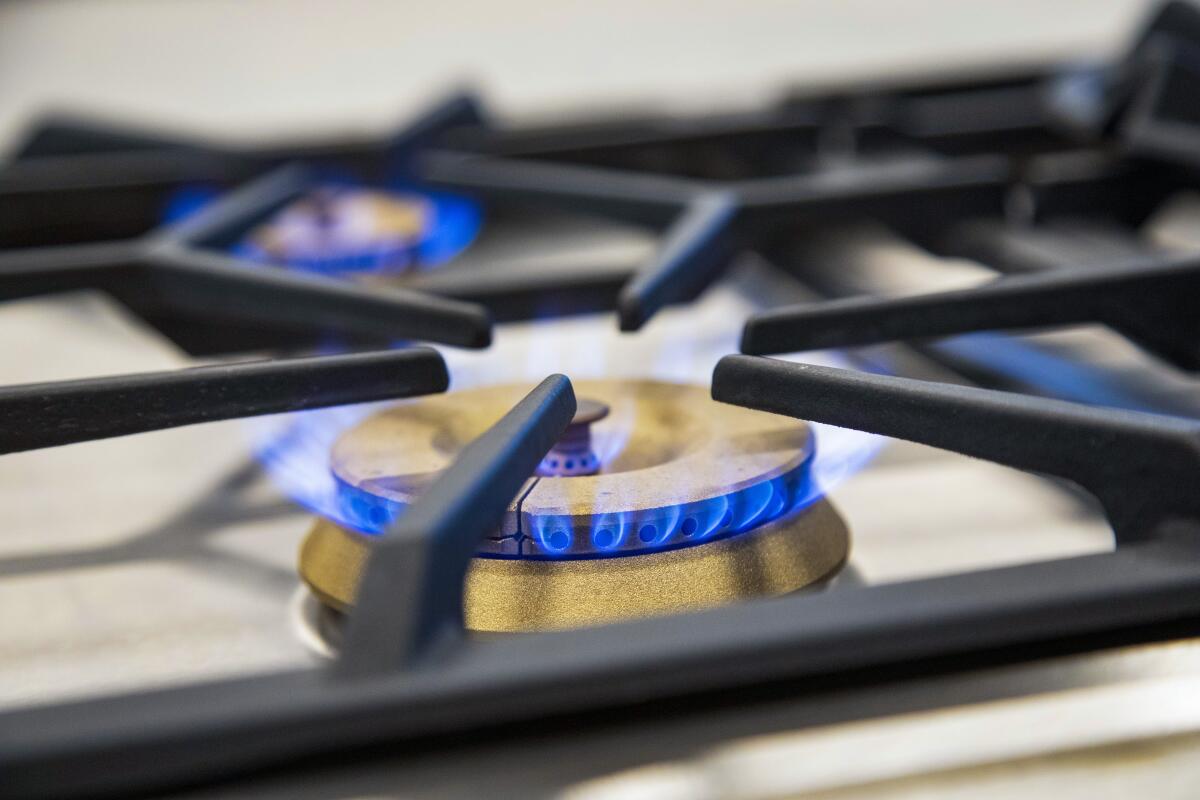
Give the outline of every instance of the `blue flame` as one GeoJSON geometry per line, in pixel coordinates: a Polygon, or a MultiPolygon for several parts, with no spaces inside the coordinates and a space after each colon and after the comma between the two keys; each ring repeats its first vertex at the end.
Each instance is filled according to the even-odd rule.
{"type": "Polygon", "coordinates": [[[340,480],[335,475],[334,480],[338,512],[338,521],[345,526],[367,534],[378,534],[384,532],[407,509],[407,504],[350,485],[340,480]]]}
{"type": "Polygon", "coordinates": [[[255,455],[275,483],[284,493],[309,511],[349,528],[369,532],[371,525],[369,512],[360,518],[346,512],[348,508],[329,465],[330,455],[338,436],[379,408],[380,404],[339,407],[256,418],[246,421],[245,426],[250,433],[255,455]]]}
{"type": "MultiPolygon", "coordinates": [[[[586,530],[580,529],[570,516],[559,514],[521,515],[528,527],[518,538],[529,540],[520,557],[540,559],[614,557],[668,550],[743,534],[802,511],[825,494],[817,482],[814,456],[796,468],[773,479],[702,501],[669,505],[653,509],[598,514],[589,520],[586,530]]],[[[320,512],[348,528],[372,535],[381,533],[405,511],[406,505],[365,488],[356,487],[330,477],[328,490],[334,501],[321,504],[320,512]]],[[[839,462],[844,469],[850,463],[844,460],[839,462]]]]}
{"type": "MultiPolygon", "coordinates": [[[[666,310],[651,325],[651,335],[621,336],[607,315],[501,326],[489,351],[443,350],[456,390],[522,381],[534,382],[553,372],[563,372],[575,379],[600,378],[668,380],[707,385],[717,359],[736,350],[741,322],[752,309],[733,306],[719,288],[686,310],[666,310]]],[[[585,523],[570,526],[562,517],[525,518],[523,549],[545,558],[609,557],[654,549],[665,550],[730,536],[802,511],[867,464],[886,440],[880,436],[813,423],[815,452],[804,466],[760,489],[717,496],[699,503],[680,503],[645,512],[599,512],[585,523]],[[646,543],[639,537],[646,524],[655,526],[646,543]],[[570,541],[554,534],[566,530],[570,541]]],[[[373,410],[370,406],[288,414],[269,425],[257,420],[247,423],[256,434],[260,458],[278,485],[303,506],[343,526],[366,533],[378,533],[405,510],[401,503],[354,503],[361,490],[338,484],[331,472],[330,455],[337,437],[373,410]]],[[[627,444],[637,423],[634,401],[613,404],[609,417],[593,426],[593,448],[603,464],[611,464],[627,444]]],[[[847,367],[847,361],[835,354],[808,355],[805,360],[847,367]]],[[[622,507],[618,497],[607,508],[622,507]]]]}
{"type": "Polygon", "coordinates": [[[590,533],[591,544],[599,553],[611,553],[620,550],[627,541],[630,530],[630,515],[626,513],[607,513],[598,515],[590,533]]]}
{"type": "MultiPolygon", "coordinates": [[[[403,183],[396,183],[382,190],[397,198],[413,198],[428,207],[431,219],[420,237],[411,248],[398,249],[394,243],[383,241],[369,243],[362,249],[337,257],[296,254],[289,256],[284,266],[298,270],[330,274],[343,274],[385,272],[397,269],[424,271],[436,268],[455,257],[472,244],[481,229],[483,218],[480,206],[464,196],[426,189],[403,183]]],[[[205,184],[188,184],[168,195],[162,214],[163,223],[173,223],[189,217],[222,197],[216,186],[205,184]]],[[[229,248],[231,254],[252,262],[273,262],[273,258],[247,238],[229,248]]],[[[356,181],[342,177],[329,177],[315,188],[322,189],[352,190],[363,187],[356,181]]]]}
{"type": "Polygon", "coordinates": [[[417,269],[426,270],[439,266],[452,259],[472,244],[478,235],[482,225],[482,211],[478,204],[463,196],[426,190],[421,194],[432,204],[434,211],[433,232],[422,240],[418,246],[416,263],[417,269]]]}
{"type": "Polygon", "coordinates": [[[703,541],[715,535],[717,531],[729,527],[732,523],[733,515],[728,496],[720,496],[709,502],[708,506],[699,513],[689,515],[688,519],[695,519],[697,524],[696,540],[703,541]]]}
{"type": "Polygon", "coordinates": [[[596,514],[589,520],[586,541],[575,540],[581,533],[569,516],[557,514],[536,514],[527,516],[532,550],[527,550],[519,557],[539,559],[623,557],[691,546],[702,542],[744,534],[802,511],[823,494],[815,484],[812,467],[815,460],[811,457],[798,467],[783,475],[722,495],[696,502],[669,505],[653,509],[596,514]]]}
{"type": "Polygon", "coordinates": [[[161,221],[166,224],[176,223],[193,215],[206,207],[219,198],[221,193],[217,187],[209,184],[188,184],[178,188],[168,195],[161,214],[161,221]]]}
{"type": "Polygon", "coordinates": [[[569,516],[543,515],[537,519],[532,531],[533,537],[543,553],[551,554],[555,556],[565,554],[571,547],[573,543],[573,535],[569,516]]]}

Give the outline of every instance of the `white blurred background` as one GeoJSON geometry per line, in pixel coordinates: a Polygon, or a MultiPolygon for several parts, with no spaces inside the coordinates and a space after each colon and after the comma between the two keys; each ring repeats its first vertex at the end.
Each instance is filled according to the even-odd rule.
{"type": "Polygon", "coordinates": [[[1140,0],[621,0],[381,2],[377,0],[11,0],[0,5],[0,144],[7,142],[41,108],[64,108],[232,137],[266,134],[308,135],[329,131],[382,129],[446,87],[466,82],[479,87],[498,113],[521,116],[579,112],[602,107],[702,108],[714,105],[751,105],[771,99],[782,87],[912,71],[962,70],[977,65],[1104,54],[1117,46],[1145,7],[1140,0]]]}

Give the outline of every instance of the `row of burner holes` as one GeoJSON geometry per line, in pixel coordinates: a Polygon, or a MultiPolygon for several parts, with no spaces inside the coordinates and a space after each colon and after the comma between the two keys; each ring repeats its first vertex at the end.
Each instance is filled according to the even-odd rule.
{"type": "MultiPolygon", "coordinates": [[[[353,510],[360,516],[365,516],[369,522],[378,527],[385,526],[393,517],[384,506],[364,502],[353,510]]],[[[547,541],[551,548],[559,551],[564,550],[570,545],[571,538],[568,530],[560,528],[549,534],[547,541]]],[[[616,535],[612,528],[606,527],[596,530],[592,537],[595,545],[603,549],[611,547],[615,541],[616,535]]],[[[658,526],[652,523],[648,523],[641,526],[638,531],[638,538],[647,545],[655,542],[658,536],[658,526]]],[[[680,523],[679,531],[683,536],[689,538],[695,534],[700,527],[696,517],[688,516],[680,523]]],[[[733,511],[727,509],[721,521],[714,531],[721,530],[729,526],[733,520],[733,511]]]]}
{"type": "MultiPolygon", "coordinates": [[[[571,538],[568,530],[560,528],[550,533],[546,538],[551,548],[560,551],[565,550],[570,544],[571,538]]],[[[605,527],[597,530],[593,535],[593,541],[597,547],[604,549],[612,546],[616,539],[616,534],[612,528],[605,527]]],[[[652,523],[647,523],[639,528],[638,537],[644,544],[650,544],[656,541],[658,536],[658,527],[652,523]]],[[[699,528],[699,524],[695,517],[689,516],[683,520],[678,531],[684,536],[689,538],[695,534],[699,528]]],[[[729,526],[733,520],[733,514],[732,510],[727,510],[720,523],[715,530],[720,530],[729,526]]]]}
{"type": "MultiPolygon", "coordinates": [[[[579,467],[587,467],[594,463],[591,456],[586,454],[579,459],[579,467]]],[[[572,459],[567,459],[561,463],[565,469],[570,470],[574,469],[576,462],[572,459]]],[[[546,460],[550,469],[557,469],[560,463],[558,458],[546,460]]]]}

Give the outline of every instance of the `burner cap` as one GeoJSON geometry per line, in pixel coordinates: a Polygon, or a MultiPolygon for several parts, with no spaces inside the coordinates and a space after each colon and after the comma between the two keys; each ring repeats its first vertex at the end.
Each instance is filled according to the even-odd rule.
{"type": "Polygon", "coordinates": [[[592,447],[591,424],[605,418],[609,413],[608,405],[595,400],[582,398],[577,401],[577,410],[570,423],[555,445],[542,461],[537,470],[538,475],[546,477],[562,477],[597,474],[601,469],[601,460],[592,447]]]}
{"type": "MultiPolygon", "coordinates": [[[[809,476],[813,442],[808,426],[799,421],[714,402],[701,387],[646,381],[579,381],[575,390],[583,399],[568,431],[556,446],[560,465],[581,446],[599,462],[589,473],[535,474],[513,501],[498,531],[481,544],[468,583],[468,623],[479,630],[522,630],[572,626],[628,616],[712,605],[745,597],[791,591],[830,575],[846,557],[849,537],[835,511],[819,498],[809,476]]],[[[322,600],[341,609],[351,604],[360,567],[373,538],[431,483],[465,446],[495,422],[528,391],[528,386],[498,386],[427,398],[389,408],[345,433],[333,448],[332,461],[343,513],[341,525],[322,520],[306,540],[301,559],[301,574],[322,600]]]]}
{"type": "Polygon", "coordinates": [[[478,227],[478,212],[463,199],[344,186],[321,186],[285,207],[255,229],[234,249],[242,257],[324,273],[401,273],[445,260],[470,242],[478,227]]]}

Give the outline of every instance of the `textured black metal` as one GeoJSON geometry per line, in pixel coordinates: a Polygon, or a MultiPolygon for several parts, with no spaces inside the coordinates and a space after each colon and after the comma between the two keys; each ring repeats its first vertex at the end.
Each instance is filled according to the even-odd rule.
{"type": "Polygon", "coordinates": [[[1157,5],[1121,60],[1107,65],[1064,75],[1053,82],[1049,97],[1052,116],[1063,125],[1095,140],[1110,136],[1126,154],[1200,170],[1200,115],[1196,111],[1200,95],[1200,4],[1190,0],[1173,0],[1157,5]]]}
{"type": "Polygon", "coordinates": [[[440,354],[429,348],[409,349],[335,356],[229,364],[163,372],[13,386],[0,388],[0,453],[9,453],[219,420],[413,396],[445,391],[449,376],[440,354]]]}
{"type": "Polygon", "coordinates": [[[1200,5],[1194,0],[1169,0],[1156,4],[1137,39],[1140,44],[1160,34],[1165,34],[1185,40],[1200,42],[1200,5]]]}
{"type": "Polygon", "coordinates": [[[973,288],[942,293],[891,298],[864,297],[819,304],[774,309],[752,317],[744,328],[742,352],[761,355],[823,348],[856,346],[892,340],[939,336],[989,329],[1018,329],[1099,321],[1115,328],[1146,349],[1184,369],[1200,370],[1200,317],[1195,311],[1193,300],[1200,288],[1200,261],[1194,257],[1164,257],[1158,260],[1101,269],[1052,271],[1004,278],[973,288]]]}
{"type": "Polygon", "coordinates": [[[1058,149],[1073,144],[1048,128],[1043,86],[1051,69],[1026,67],[1013,70],[994,69],[975,73],[961,71],[942,80],[927,75],[908,81],[857,82],[846,86],[801,87],[776,107],[689,117],[670,113],[612,119],[574,120],[567,125],[491,130],[485,141],[469,137],[453,137],[449,143],[503,158],[530,158],[561,163],[676,176],[714,182],[744,181],[843,165],[847,160],[884,161],[917,154],[948,155],[1017,150],[1026,153],[1058,149]]]}
{"type": "Polygon", "coordinates": [[[1200,497],[1193,488],[1200,484],[1200,423],[1178,418],[1096,407],[990,390],[863,373],[752,356],[727,356],[717,364],[711,393],[716,400],[755,409],[911,440],[1024,470],[1056,476],[1074,482],[1092,493],[1103,505],[1120,544],[1181,532],[1200,535],[1200,497]]]}
{"type": "Polygon", "coordinates": [[[52,293],[85,289],[96,289],[116,293],[135,275],[144,247],[138,242],[118,242],[104,244],[76,245],[53,248],[33,248],[24,250],[0,252],[0,300],[12,300],[52,293]]]}
{"type": "Polygon", "coordinates": [[[232,318],[267,324],[284,323],[296,328],[306,327],[315,334],[356,336],[382,343],[413,339],[475,348],[486,347],[491,341],[491,320],[486,310],[474,304],[398,288],[374,288],[307,273],[251,265],[216,252],[182,251],[153,252],[141,279],[123,297],[136,309],[149,306],[186,310],[196,315],[208,315],[213,321],[232,318]]]}
{"type": "MultiPolygon", "coordinates": [[[[1128,102],[1128,109],[1120,109],[1127,117],[1120,122],[1125,129],[1120,138],[1137,150],[1141,133],[1156,134],[1150,128],[1162,123],[1192,123],[1191,138],[1196,136],[1194,112],[1187,108],[1197,100],[1197,91],[1189,76],[1193,75],[1200,45],[1200,4],[1192,0],[1167,0],[1152,11],[1123,60],[1114,67],[1115,76],[1111,81],[1123,90],[1116,98],[1128,102]],[[1166,94],[1167,83],[1175,78],[1185,82],[1166,94]]],[[[1196,166],[1194,141],[1183,149],[1184,160],[1196,166]]]]}
{"type": "Polygon", "coordinates": [[[418,662],[436,650],[460,642],[464,631],[463,595],[466,572],[480,541],[498,527],[509,504],[566,428],[575,414],[576,403],[570,380],[556,374],[546,379],[482,436],[466,447],[455,461],[387,533],[372,546],[335,672],[348,678],[387,672],[418,662]]]}
{"type": "Polygon", "coordinates": [[[667,304],[692,299],[711,283],[733,257],[736,246],[736,234],[733,229],[738,209],[737,197],[731,192],[712,192],[699,195],[692,200],[666,232],[660,245],[652,260],[640,268],[622,289],[617,302],[620,329],[624,331],[638,330],[659,310],[667,304]]]}
{"type": "Polygon", "coordinates": [[[10,154],[14,162],[42,161],[49,163],[57,157],[74,157],[81,166],[102,163],[86,157],[101,154],[128,156],[135,153],[196,154],[256,164],[259,171],[295,161],[324,162],[329,159],[362,156],[374,157],[386,153],[401,155],[429,145],[442,135],[458,128],[473,128],[477,136],[486,125],[487,119],[483,104],[476,93],[468,89],[462,89],[438,98],[382,138],[331,140],[320,142],[278,142],[262,146],[240,147],[73,114],[51,112],[41,117],[10,154]]]}
{"type": "Polygon", "coordinates": [[[1002,211],[1006,191],[1013,178],[1013,166],[1006,157],[993,155],[973,155],[952,159],[914,157],[900,162],[855,165],[820,173],[766,179],[739,184],[738,194],[748,220],[764,220],[773,228],[805,222],[818,222],[833,216],[845,218],[846,214],[883,219],[906,228],[939,227],[957,219],[1002,211]],[[927,219],[933,207],[938,209],[937,220],[927,219]]]}
{"type": "Polygon", "coordinates": [[[1191,543],[1154,540],[1095,555],[845,591],[796,595],[680,616],[648,619],[619,625],[469,643],[456,656],[429,669],[375,672],[355,680],[334,680],[323,670],[311,669],[14,711],[0,717],[0,796],[30,798],[116,796],[208,782],[269,765],[296,765],[298,759],[387,743],[388,758],[418,758],[431,737],[451,737],[456,747],[495,742],[498,725],[516,742],[527,736],[534,752],[541,721],[604,708],[632,721],[640,707],[654,714],[660,700],[695,711],[727,705],[741,690],[775,687],[776,696],[810,691],[813,678],[855,673],[862,681],[883,682],[928,659],[1021,650],[1023,646],[1072,639],[1076,649],[1112,644],[1114,634],[1157,623],[1200,620],[1200,562],[1191,543]]]}
{"type": "MultiPolygon", "coordinates": [[[[1113,127],[1126,129],[1116,133],[1134,151],[1149,143],[1149,154],[1164,156],[1174,161],[1170,138],[1166,147],[1158,147],[1157,120],[1145,119],[1138,122],[1134,131],[1129,128],[1129,118],[1154,113],[1154,99],[1163,76],[1174,71],[1177,57],[1185,50],[1200,44],[1200,6],[1193,0],[1169,0],[1156,4],[1131,40],[1124,54],[1110,63],[1064,72],[1047,80],[1046,104],[1049,118],[1077,136],[1098,139],[1112,132],[1113,127]],[[1142,139],[1142,133],[1149,133],[1148,139],[1142,139]]],[[[1185,161],[1189,160],[1187,151],[1196,149],[1185,144],[1182,150],[1185,161]]],[[[1194,88],[1187,87],[1187,100],[1193,99],[1194,88]]]]}
{"type": "Polygon", "coordinates": [[[61,112],[45,114],[24,139],[11,152],[11,159],[20,160],[57,156],[154,150],[180,151],[208,149],[199,143],[183,140],[176,136],[61,112]]]}
{"type": "MultiPolygon", "coordinates": [[[[571,125],[552,131],[505,131],[481,126],[478,104],[469,96],[451,98],[415,122],[390,145],[406,159],[434,141],[437,130],[474,134],[450,139],[474,143],[485,151],[522,155],[518,159],[424,152],[421,171],[432,183],[508,203],[535,202],[607,216],[678,234],[673,224],[688,207],[715,192],[731,192],[748,234],[743,245],[760,249],[801,223],[808,225],[855,214],[876,217],[919,239],[933,237],[945,226],[979,214],[1001,215],[1015,183],[1027,183],[1044,197],[1045,210],[1090,212],[1160,195],[1126,179],[1114,181],[1101,164],[1082,175],[1050,178],[1043,187],[1029,172],[1039,169],[1038,154],[1059,153],[1069,144],[1047,128],[1037,101],[1040,72],[989,82],[844,91],[796,101],[766,112],[699,119],[571,125]],[[682,170],[698,178],[681,177],[670,167],[679,148],[714,169],[682,170]],[[743,175],[720,167],[735,150],[735,159],[756,165],[743,175]],[[847,146],[828,144],[848,130],[847,146]],[[766,153],[782,149],[791,153],[779,159],[766,153]]],[[[732,247],[721,236],[718,247],[675,247],[675,239],[664,244],[661,258],[643,266],[641,283],[628,286],[615,304],[624,328],[635,329],[668,295],[693,296],[719,275],[732,247]]],[[[562,313],[613,307],[607,276],[563,283],[550,281],[542,297],[531,296],[532,284],[519,274],[508,287],[499,274],[489,280],[488,293],[504,318],[562,313]]],[[[320,148],[243,151],[263,165],[283,154],[321,158],[320,148]]]]}
{"type": "Polygon", "coordinates": [[[811,148],[828,115],[823,109],[794,109],[786,105],[755,110],[684,117],[671,113],[643,116],[623,114],[618,117],[578,120],[560,125],[497,129],[483,141],[471,136],[448,136],[449,149],[461,148],[501,158],[530,159],[553,163],[660,174],[705,181],[736,180],[755,174],[775,174],[788,165],[779,158],[782,149],[785,159],[799,149],[811,148]]]}
{"type": "MultiPolygon", "coordinates": [[[[1120,124],[1118,135],[1125,150],[1140,157],[1151,158],[1200,170],[1200,114],[1196,111],[1200,100],[1200,38],[1185,42],[1172,37],[1160,36],[1149,43],[1141,57],[1139,85],[1120,124]]],[[[1200,19],[1200,11],[1193,12],[1200,19]]]]}
{"type": "Polygon", "coordinates": [[[419,170],[423,178],[434,185],[476,194],[486,199],[532,203],[590,213],[662,229],[664,238],[654,258],[640,268],[616,300],[621,330],[637,330],[663,305],[695,297],[717,278],[745,241],[764,240],[802,221],[809,223],[852,211],[873,214],[919,232],[931,227],[931,210],[940,207],[937,226],[974,215],[1001,211],[1012,172],[1006,158],[990,156],[849,168],[835,171],[727,184],[723,188],[699,181],[598,168],[450,153],[428,153],[421,160],[419,170]],[[740,231],[743,216],[749,232],[744,238],[740,231]]]}
{"type": "Polygon", "coordinates": [[[132,238],[144,234],[159,224],[174,192],[181,187],[200,185],[216,190],[228,189],[263,172],[262,166],[252,161],[201,152],[151,150],[44,157],[0,165],[0,246],[8,249],[55,246],[132,238]]]}
{"type": "Polygon", "coordinates": [[[492,269],[486,266],[476,269],[447,269],[430,271],[414,279],[410,288],[426,293],[478,304],[488,309],[495,322],[502,322],[559,317],[574,314],[604,312],[614,308],[621,290],[635,273],[637,265],[632,263],[609,262],[583,268],[568,264],[561,267],[549,266],[521,271],[492,269]]]}
{"type": "Polygon", "coordinates": [[[487,117],[482,101],[474,92],[462,91],[452,94],[410,120],[388,141],[388,150],[394,155],[407,160],[419,150],[435,143],[437,139],[453,129],[466,127],[478,130],[487,128],[487,117]]]}
{"type": "MultiPolygon", "coordinates": [[[[615,302],[621,331],[637,330],[665,305],[694,298],[720,275],[736,253],[738,241],[734,226],[740,209],[737,192],[706,188],[703,183],[677,178],[517,159],[500,159],[452,153],[428,153],[421,160],[419,170],[424,179],[434,185],[477,194],[485,199],[532,203],[599,215],[663,230],[663,240],[652,259],[640,267],[619,292],[615,302]]],[[[557,308],[592,310],[597,294],[591,286],[607,284],[607,276],[600,276],[594,281],[575,281],[574,291],[558,292],[557,308]]]]}
{"type": "Polygon", "coordinates": [[[670,225],[702,189],[702,185],[684,179],[516,159],[500,159],[450,152],[429,152],[418,161],[417,171],[422,179],[433,186],[476,194],[486,200],[499,201],[532,202],[561,209],[596,214],[650,227],[662,228],[670,225]]]}
{"type": "MultiPolygon", "coordinates": [[[[756,247],[792,227],[851,216],[875,216],[917,236],[929,235],[953,222],[981,214],[1002,215],[1015,182],[1043,196],[1041,206],[1058,213],[1106,211],[1148,194],[1129,185],[1136,176],[1110,176],[1111,164],[1096,163],[1082,173],[1066,174],[1080,166],[1074,152],[1061,156],[1068,145],[1045,130],[1047,142],[1035,147],[1026,141],[1029,125],[1044,124],[1037,106],[1038,80],[1024,76],[994,85],[920,88],[817,97],[797,108],[786,107],[769,116],[629,123],[626,127],[574,125],[559,132],[511,132],[514,144],[500,152],[525,158],[484,158],[437,154],[426,157],[424,174],[436,183],[489,197],[567,207],[663,227],[670,225],[684,204],[709,191],[733,191],[752,232],[747,245],[756,247]],[[815,152],[797,162],[784,159],[770,172],[728,180],[683,178],[671,169],[673,155],[697,146],[696,159],[718,161],[726,150],[742,153],[747,139],[773,135],[761,149],[784,149],[799,129],[815,152]],[[821,140],[842,122],[852,127],[863,148],[876,138],[910,141],[899,156],[846,158],[834,168],[821,169],[821,140]],[[1017,124],[1006,113],[980,121],[981,113],[996,99],[1025,108],[1017,124]],[[593,143],[572,149],[570,141],[593,143]]],[[[493,145],[506,139],[502,130],[490,138],[493,145]]]]}
{"type": "Polygon", "coordinates": [[[166,226],[153,234],[152,238],[181,245],[215,249],[229,247],[243,238],[245,234],[283,207],[301,196],[313,186],[313,177],[310,171],[299,165],[288,165],[273,171],[212,203],[178,223],[166,226]]]}
{"type": "Polygon", "coordinates": [[[1140,222],[1178,183],[1150,168],[1135,168],[1097,153],[1085,151],[1027,157],[1017,161],[1003,154],[969,155],[947,158],[919,152],[906,159],[844,164],[835,169],[722,183],[551,162],[430,152],[421,160],[423,175],[433,184],[490,198],[569,209],[639,223],[662,231],[664,240],[655,258],[641,267],[616,301],[622,330],[636,330],[665,303],[694,297],[716,279],[740,247],[772,251],[779,242],[810,226],[863,217],[879,220],[920,241],[936,241],[950,228],[978,217],[1005,218],[1016,189],[1031,200],[1030,216],[1093,214],[1102,211],[1132,225],[1140,222]]]}
{"type": "Polygon", "coordinates": [[[1072,268],[1093,269],[1146,261],[1156,255],[1145,239],[1138,236],[1135,229],[1106,221],[1079,219],[1057,220],[1036,226],[1023,226],[1008,224],[998,218],[972,221],[950,231],[937,243],[939,255],[968,258],[1003,273],[1039,272],[1048,269],[1072,268]]]}

